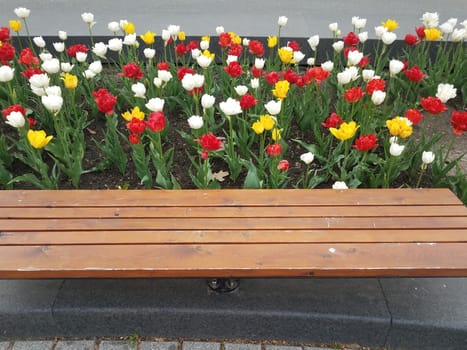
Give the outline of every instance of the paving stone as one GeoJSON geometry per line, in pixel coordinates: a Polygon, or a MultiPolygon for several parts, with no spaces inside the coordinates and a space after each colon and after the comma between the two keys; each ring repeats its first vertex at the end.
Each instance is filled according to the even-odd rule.
{"type": "Polygon", "coordinates": [[[95,341],[91,340],[78,340],[74,341],[59,341],[54,349],[55,350],[94,350],[95,346],[95,341]]]}
{"type": "Polygon", "coordinates": [[[0,350],[7,350],[10,344],[10,342],[0,342],[0,350]]]}
{"type": "Polygon", "coordinates": [[[183,342],[182,346],[182,350],[220,350],[220,343],[210,342],[183,342]]]}
{"type": "Polygon", "coordinates": [[[53,342],[51,341],[16,341],[12,349],[15,350],[51,350],[53,346],[53,342]]]}
{"type": "Polygon", "coordinates": [[[225,343],[224,346],[225,350],[261,350],[261,344],[241,343],[242,344],[236,343],[225,343]]]}
{"type": "Polygon", "coordinates": [[[176,342],[164,342],[142,341],[140,345],[140,350],[177,350],[178,348],[178,343],[176,342]]]}
{"type": "Polygon", "coordinates": [[[105,341],[107,340],[100,342],[99,350],[134,350],[135,348],[130,346],[126,341],[105,341]]]}
{"type": "Polygon", "coordinates": [[[302,350],[302,348],[298,346],[292,346],[274,345],[266,345],[265,348],[267,350],[302,350]]]}
{"type": "Polygon", "coordinates": [[[336,349],[328,348],[323,348],[319,347],[321,348],[315,347],[304,347],[304,350],[334,350],[336,349]]]}

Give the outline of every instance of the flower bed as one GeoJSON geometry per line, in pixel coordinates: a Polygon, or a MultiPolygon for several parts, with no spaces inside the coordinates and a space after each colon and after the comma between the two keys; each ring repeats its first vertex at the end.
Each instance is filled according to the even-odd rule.
{"type": "Polygon", "coordinates": [[[278,34],[262,39],[247,40],[219,26],[216,36],[187,40],[179,26],[170,25],[160,37],[151,32],[136,36],[135,24],[125,21],[108,23],[113,37],[105,42],[97,42],[92,33],[94,16],[88,12],[81,15],[89,31],[89,43],[68,45],[66,33],[61,32],[49,51],[43,38],[29,36],[27,25],[30,10],[18,8],[14,11],[18,17],[0,30],[0,105],[4,119],[0,141],[0,186],[10,188],[30,184],[38,188],[82,187],[83,179],[91,174],[103,177],[119,177],[121,187],[168,188],[215,188],[236,186],[247,188],[382,187],[401,186],[418,187],[422,184],[451,187],[465,202],[467,194],[466,174],[458,165],[459,157],[452,159],[450,153],[455,141],[467,130],[466,95],[466,21],[458,29],[453,18],[440,25],[437,13],[426,13],[416,31],[405,36],[403,53],[395,58],[390,50],[397,37],[397,22],[389,19],[376,28],[377,44],[370,50],[365,45],[368,38],[364,19],[352,17],[352,28],[344,36],[336,23],[330,24],[333,50],[318,56],[320,38],[312,35],[306,48],[297,42],[280,39],[287,22],[286,16],[278,19],[278,34]],[[437,124],[452,124],[452,134],[447,137],[439,131],[437,124]],[[452,107],[449,118],[440,119],[439,115],[448,109],[447,102],[452,107]],[[11,33],[24,33],[23,40],[11,38],[11,33]]]}

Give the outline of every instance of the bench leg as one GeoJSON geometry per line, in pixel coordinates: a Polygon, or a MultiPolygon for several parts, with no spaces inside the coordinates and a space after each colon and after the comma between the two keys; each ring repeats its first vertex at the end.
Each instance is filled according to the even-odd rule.
{"type": "Polygon", "coordinates": [[[239,285],[239,281],[238,279],[228,278],[215,278],[207,281],[207,284],[210,289],[218,293],[228,293],[233,291],[237,289],[239,285]]]}

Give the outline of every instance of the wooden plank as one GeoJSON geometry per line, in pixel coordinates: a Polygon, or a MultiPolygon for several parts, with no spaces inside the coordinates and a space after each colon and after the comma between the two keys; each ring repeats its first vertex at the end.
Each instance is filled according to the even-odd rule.
{"type": "Polygon", "coordinates": [[[395,275],[402,276],[467,276],[466,255],[467,257],[467,243],[421,244],[381,243],[383,244],[287,244],[263,245],[133,245],[108,247],[104,249],[100,246],[63,246],[59,247],[37,246],[0,247],[0,275],[5,278],[50,278],[99,277],[225,277],[233,276],[242,277],[335,276],[365,276],[370,277],[395,275]]]}
{"type": "Polygon", "coordinates": [[[372,205],[457,205],[461,204],[460,200],[451,192],[447,189],[358,189],[340,190],[324,189],[302,190],[294,189],[272,190],[235,190],[223,189],[221,190],[133,190],[129,191],[121,190],[62,190],[58,191],[50,190],[4,190],[0,196],[0,207],[27,206],[39,207],[56,206],[69,206],[73,207],[82,206],[108,206],[112,204],[116,206],[149,206],[153,205],[164,206],[232,206],[244,205],[255,206],[262,206],[266,203],[271,206],[290,205],[294,206],[307,205],[317,205],[321,206],[334,205],[359,205],[363,206],[372,205]]]}
{"type": "Polygon", "coordinates": [[[47,220],[37,219],[25,219],[16,221],[5,219],[0,219],[0,226],[3,231],[22,231],[31,229],[51,231],[62,230],[133,230],[221,230],[226,228],[234,230],[268,230],[287,229],[291,230],[302,229],[412,229],[455,228],[462,229],[467,227],[467,217],[394,218],[390,217],[351,218],[328,217],[324,218],[289,218],[272,220],[268,218],[215,218],[211,219],[201,218],[173,218],[135,219],[129,218],[107,219],[51,219],[47,220]]]}
{"type": "Polygon", "coordinates": [[[0,245],[95,245],[99,244],[108,245],[144,244],[242,244],[261,243],[265,244],[286,243],[369,243],[373,242],[378,243],[386,242],[391,243],[399,242],[403,243],[420,242],[467,242],[467,228],[462,229],[446,229],[441,231],[436,229],[410,230],[358,230],[252,230],[248,231],[218,230],[155,231],[151,230],[138,231],[134,230],[112,231],[35,231],[13,232],[0,232],[0,245]]]}
{"type": "Polygon", "coordinates": [[[430,206],[414,205],[404,207],[402,210],[400,206],[370,206],[363,208],[359,206],[311,206],[255,207],[250,206],[234,207],[106,207],[52,207],[0,208],[0,218],[13,219],[20,219],[35,218],[39,219],[62,218],[131,218],[213,218],[241,217],[245,218],[260,217],[280,218],[299,217],[379,217],[383,216],[394,217],[418,217],[443,216],[447,217],[458,216],[467,216],[467,208],[461,205],[430,206]]]}

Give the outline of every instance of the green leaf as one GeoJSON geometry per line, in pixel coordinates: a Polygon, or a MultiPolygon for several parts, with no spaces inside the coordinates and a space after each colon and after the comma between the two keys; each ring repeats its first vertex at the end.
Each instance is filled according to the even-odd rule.
{"type": "Polygon", "coordinates": [[[244,181],[243,188],[248,189],[255,189],[262,188],[262,184],[258,176],[256,167],[251,163],[246,161],[241,162],[248,170],[247,174],[244,181]]]}

